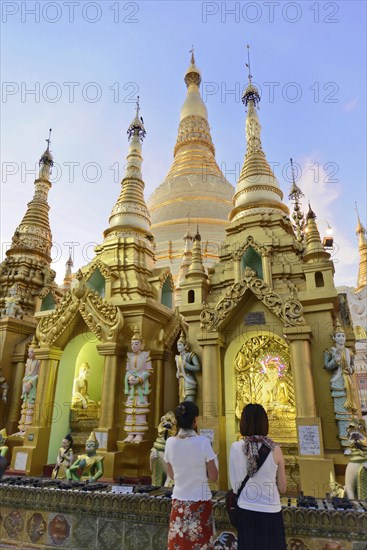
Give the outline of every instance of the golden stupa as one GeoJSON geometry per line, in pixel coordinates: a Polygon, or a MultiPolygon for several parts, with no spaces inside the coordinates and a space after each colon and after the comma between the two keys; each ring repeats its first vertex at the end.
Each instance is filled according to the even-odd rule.
{"type": "Polygon", "coordinates": [[[187,95],[181,110],[177,141],[175,146],[173,163],[166,177],[150,197],[147,204],[151,215],[152,226],[151,230],[155,237],[157,266],[169,265],[172,273],[176,278],[181,264],[186,242],[186,250],[192,246],[193,236],[188,230],[188,217],[195,224],[199,225],[202,238],[203,253],[206,267],[213,265],[218,258],[221,245],[225,236],[225,228],[228,223],[228,216],[232,207],[233,187],[224,177],[215,159],[215,151],[210,132],[207,109],[200,94],[201,74],[195,63],[193,52],[190,65],[185,74],[184,78],[187,88],[187,95]]]}

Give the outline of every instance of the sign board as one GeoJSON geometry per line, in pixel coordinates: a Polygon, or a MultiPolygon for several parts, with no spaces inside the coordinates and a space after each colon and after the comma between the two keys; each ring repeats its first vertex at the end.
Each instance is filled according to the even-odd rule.
{"type": "Polygon", "coordinates": [[[28,453],[24,452],[17,452],[16,455],[14,467],[14,470],[23,471],[25,471],[27,463],[28,453]]]}
{"type": "Polygon", "coordinates": [[[299,449],[300,455],[321,455],[321,449],[319,429],[318,425],[298,425],[299,443],[299,449]]]}
{"type": "Polygon", "coordinates": [[[265,316],[264,312],[253,312],[246,314],[244,320],[245,325],[262,325],[266,324],[265,316]]]}

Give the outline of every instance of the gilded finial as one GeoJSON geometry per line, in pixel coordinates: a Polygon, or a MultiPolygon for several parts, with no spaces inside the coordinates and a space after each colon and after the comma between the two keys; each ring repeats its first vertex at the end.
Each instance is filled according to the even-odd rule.
{"type": "Polygon", "coordinates": [[[291,157],[290,159],[292,178],[292,185],[289,194],[289,199],[298,202],[301,197],[304,197],[304,194],[296,183],[295,179],[295,175],[293,163],[293,159],[291,157]]]}
{"type": "Polygon", "coordinates": [[[53,158],[51,153],[50,150],[51,137],[52,129],[49,129],[49,136],[47,140],[46,138],[47,146],[47,147],[45,151],[41,157],[39,161],[39,166],[45,167],[45,171],[41,169],[40,173],[40,177],[42,176],[46,177],[46,179],[50,176],[51,172],[50,168],[54,165],[53,158]]]}
{"type": "Polygon", "coordinates": [[[308,219],[316,219],[316,215],[313,211],[311,207],[310,201],[308,201],[309,209],[309,210],[306,217],[308,221],[308,219]]]}
{"type": "Polygon", "coordinates": [[[139,118],[140,108],[140,96],[137,96],[136,107],[136,114],[127,131],[129,141],[133,136],[138,136],[142,142],[146,134],[146,130],[145,130],[143,118],[140,116],[139,118]]]}
{"type": "Polygon", "coordinates": [[[356,235],[362,235],[366,234],[366,230],[364,226],[363,226],[361,222],[357,205],[357,202],[355,202],[355,209],[357,214],[357,218],[358,222],[356,230],[356,235]]]}
{"type": "Polygon", "coordinates": [[[260,96],[258,91],[256,87],[252,83],[252,78],[250,64],[250,57],[249,50],[250,46],[248,45],[247,46],[248,63],[247,61],[246,66],[248,69],[248,78],[249,82],[247,87],[242,98],[242,101],[246,107],[249,101],[253,101],[254,105],[257,106],[260,101],[260,96]]]}
{"type": "Polygon", "coordinates": [[[188,52],[191,53],[191,64],[193,64],[194,66],[195,62],[194,51],[194,47],[192,44],[192,49],[188,52]]]}
{"type": "Polygon", "coordinates": [[[47,140],[46,138],[47,145],[48,143],[47,147],[47,151],[49,151],[49,147],[51,142],[51,136],[52,130],[50,127],[49,132],[49,136],[47,140]]]}
{"type": "Polygon", "coordinates": [[[248,78],[250,85],[252,82],[252,78],[250,64],[250,47],[251,46],[247,45],[247,53],[248,63],[247,61],[246,66],[248,69],[248,78]]]}
{"type": "Polygon", "coordinates": [[[201,241],[201,236],[199,232],[199,227],[197,224],[197,230],[196,234],[194,238],[196,239],[194,240],[201,241]]]}

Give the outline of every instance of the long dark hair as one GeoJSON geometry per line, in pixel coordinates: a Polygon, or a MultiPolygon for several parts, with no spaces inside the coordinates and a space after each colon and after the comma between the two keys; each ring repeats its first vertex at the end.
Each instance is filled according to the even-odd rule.
{"type": "Polygon", "coordinates": [[[247,436],[258,435],[267,436],[269,429],[269,425],[268,416],[263,406],[255,403],[256,404],[247,404],[244,408],[242,412],[240,424],[240,431],[243,436],[247,436]]]}
{"type": "Polygon", "coordinates": [[[193,425],[194,420],[199,414],[199,409],[195,402],[189,401],[185,401],[180,403],[175,410],[175,415],[177,422],[179,428],[187,429],[191,429],[193,425]]]}
{"type": "Polygon", "coordinates": [[[72,448],[73,444],[73,439],[71,435],[69,434],[68,434],[63,438],[68,441],[69,441],[69,447],[68,447],[69,449],[72,448]]]}

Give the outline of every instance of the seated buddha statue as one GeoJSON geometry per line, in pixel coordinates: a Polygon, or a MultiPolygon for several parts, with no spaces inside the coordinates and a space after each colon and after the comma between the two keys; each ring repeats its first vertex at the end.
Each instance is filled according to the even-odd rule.
{"type": "Polygon", "coordinates": [[[290,401],[286,382],[280,378],[277,364],[273,360],[267,364],[266,371],[266,377],[263,383],[262,392],[262,398],[264,406],[268,412],[271,411],[275,412],[280,411],[288,411],[293,412],[294,408],[290,401]]]}
{"type": "Polygon", "coordinates": [[[87,409],[96,402],[89,397],[88,390],[88,378],[91,369],[88,363],[85,362],[80,365],[78,377],[74,379],[73,387],[72,402],[71,409],[87,409]]]}

